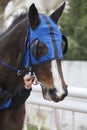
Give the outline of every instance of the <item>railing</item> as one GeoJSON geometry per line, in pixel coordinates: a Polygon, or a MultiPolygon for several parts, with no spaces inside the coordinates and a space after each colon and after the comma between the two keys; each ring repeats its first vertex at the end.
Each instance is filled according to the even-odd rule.
{"type": "MultiPolygon", "coordinates": [[[[40,116],[41,112],[42,108],[43,110],[42,105],[45,109],[45,107],[49,108],[45,110],[47,110],[51,112],[52,120],[52,121],[51,125],[50,130],[57,130],[57,121],[56,123],[57,119],[56,114],[57,114],[57,110],[71,111],[72,113],[72,121],[71,125],[72,123],[70,130],[75,130],[75,113],[77,112],[81,113],[85,113],[86,115],[86,121],[87,119],[87,88],[82,88],[68,87],[68,90],[69,94],[67,98],[65,100],[58,103],[55,103],[51,101],[48,101],[44,100],[41,94],[42,94],[41,92],[41,88],[38,86],[33,86],[33,90],[31,95],[28,99],[26,103],[26,107],[29,103],[30,106],[30,104],[38,106],[37,111],[38,120],[37,123],[38,130],[41,130],[40,120],[41,120],[40,116]]],[[[25,124],[25,126],[26,128],[24,129],[28,130],[26,126],[25,124]]],[[[63,130],[63,128],[61,129],[59,130],[63,130]]],[[[67,130],[65,128],[64,130],[67,130]]]]}

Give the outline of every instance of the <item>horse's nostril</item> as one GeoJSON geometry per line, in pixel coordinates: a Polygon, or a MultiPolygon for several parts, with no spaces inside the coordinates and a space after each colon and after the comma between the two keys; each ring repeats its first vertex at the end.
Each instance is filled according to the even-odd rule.
{"type": "Polygon", "coordinates": [[[53,90],[49,90],[49,93],[51,98],[54,102],[58,102],[64,100],[64,99],[68,94],[67,87],[63,94],[59,94],[59,91],[58,93],[56,88],[53,90]]]}
{"type": "Polygon", "coordinates": [[[61,101],[60,100],[60,96],[59,98],[57,94],[57,89],[55,87],[54,89],[50,89],[49,92],[50,96],[52,100],[52,101],[57,102],[61,101]]]}
{"type": "Polygon", "coordinates": [[[68,90],[66,88],[64,96],[66,97],[68,94],[68,90]]]}

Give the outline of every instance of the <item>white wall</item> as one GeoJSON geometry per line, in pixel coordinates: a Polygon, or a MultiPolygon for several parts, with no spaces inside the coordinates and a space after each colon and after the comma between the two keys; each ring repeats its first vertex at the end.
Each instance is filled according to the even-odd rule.
{"type": "Polygon", "coordinates": [[[62,65],[64,77],[66,82],[68,85],[68,86],[81,87],[87,87],[87,62],[85,61],[62,61],[62,65]]]}

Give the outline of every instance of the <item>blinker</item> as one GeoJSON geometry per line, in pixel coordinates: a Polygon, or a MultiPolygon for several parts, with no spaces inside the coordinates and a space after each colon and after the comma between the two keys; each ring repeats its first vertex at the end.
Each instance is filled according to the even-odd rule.
{"type": "Polygon", "coordinates": [[[31,45],[31,50],[33,57],[37,60],[41,57],[45,56],[47,54],[48,50],[48,49],[45,44],[46,43],[44,43],[40,41],[39,40],[38,38],[34,40],[33,41],[31,45]]]}
{"type": "Polygon", "coordinates": [[[37,54],[38,47],[38,43],[39,43],[38,39],[36,39],[32,42],[31,49],[32,55],[34,56],[37,61],[38,59],[38,52],[37,54]]]}

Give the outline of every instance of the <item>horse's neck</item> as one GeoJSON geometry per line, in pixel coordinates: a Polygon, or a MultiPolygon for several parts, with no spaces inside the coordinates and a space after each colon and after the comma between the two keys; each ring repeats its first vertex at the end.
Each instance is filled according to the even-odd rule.
{"type": "MultiPolygon", "coordinates": [[[[15,28],[14,28],[4,36],[2,37],[4,38],[0,39],[0,60],[1,60],[12,66],[13,66],[17,68],[23,69],[22,61],[23,59],[24,42],[24,41],[27,30],[27,23],[23,22],[23,24],[21,21],[21,23],[15,26],[15,28]]],[[[17,77],[16,73],[15,73],[12,71],[8,69],[1,65],[0,66],[0,85],[10,89],[17,87],[21,82],[20,83],[20,78],[17,77]]]]}
{"type": "Polygon", "coordinates": [[[24,47],[24,41],[27,30],[26,21],[24,21],[18,24],[10,31],[6,34],[5,33],[5,37],[4,35],[3,37],[0,41],[0,60],[5,60],[3,61],[10,62],[8,61],[14,62],[13,65],[15,62],[16,61],[18,62],[20,58],[23,53],[24,47]]]}

